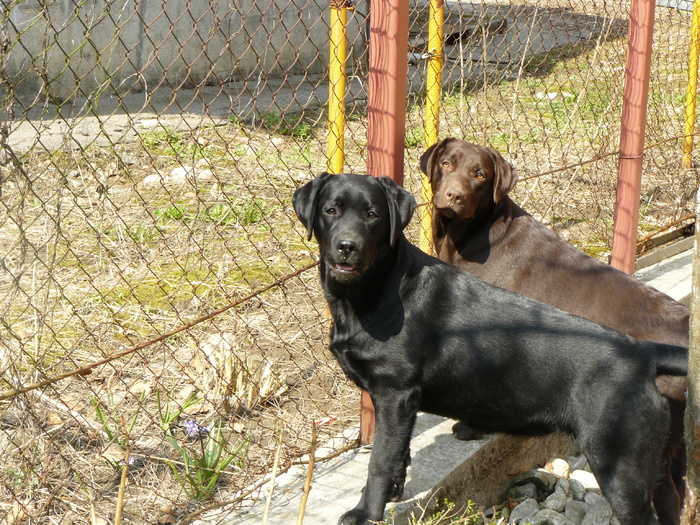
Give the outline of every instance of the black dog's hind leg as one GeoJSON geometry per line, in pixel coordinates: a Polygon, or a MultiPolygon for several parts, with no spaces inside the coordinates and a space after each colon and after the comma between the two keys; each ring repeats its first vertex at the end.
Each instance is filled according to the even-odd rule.
{"type": "Polygon", "coordinates": [[[597,417],[594,424],[591,419],[587,429],[578,436],[580,446],[589,463],[603,494],[621,525],[658,525],[659,521],[652,507],[652,494],[661,473],[661,460],[669,424],[668,406],[656,392],[646,395],[641,392],[634,397],[608,399],[608,410],[613,403],[626,406],[628,410],[611,410],[618,415],[613,425],[606,417],[597,417]]]}
{"type": "Polygon", "coordinates": [[[399,498],[403,492],[407,466],[409,461],[409,452],[410,440],[418,409],[418,396],[412,393],[391,391],[372,396],[376,412],[376,430],[369,465],[367,482],[358,505],[340,518],[339,523],[343,525],[367,525],[371,521],[382,521],[386,504],[389,500],[399,498]]]}

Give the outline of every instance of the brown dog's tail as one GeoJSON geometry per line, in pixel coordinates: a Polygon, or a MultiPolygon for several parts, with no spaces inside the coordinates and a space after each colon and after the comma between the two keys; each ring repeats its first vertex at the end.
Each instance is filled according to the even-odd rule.
{"type": "Polygon", "coordinates": [[[687,375],[689,354],[688,348],[674,345],[640,341],[640,349],[654,356],[657,370],[657,375],[662,375],[683,376],[687,375]]]}

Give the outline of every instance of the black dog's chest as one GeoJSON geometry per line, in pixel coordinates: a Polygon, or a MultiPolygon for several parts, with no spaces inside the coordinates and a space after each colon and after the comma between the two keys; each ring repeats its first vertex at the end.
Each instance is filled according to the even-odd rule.
{"type": "Polygon", "coordinates": [[[365,389],[369,389],[369,385],[374,382],[373,377],[376,372],[378,361],[382,360],[372,341],[367,341],[366,332],[349,333],[336,325],[333,330],[331,343],[329,348],[348,377],[359,386],[365,389]]]}

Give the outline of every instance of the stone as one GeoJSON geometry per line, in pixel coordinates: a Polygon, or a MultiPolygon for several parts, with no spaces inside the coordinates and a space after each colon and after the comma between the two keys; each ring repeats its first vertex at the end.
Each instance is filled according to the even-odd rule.
{"type": "Polygon", "coordinates": [[[567,461],[563,459],[559,458],[554,458],[547,463],[552,473],[560,477],[564,478],[569,476],[571,470],[569,465],[567,461]]]}
{"type": "Polygon", "coordinates": [[[588,491],[593,491],[600,492],[600,489],[596,480],[593,474],[584,470],[573,470],[570,475],[570,480],[576,480],[580,482],[584,487],[588,491]]]}
{"type": "Polygon", "coordinates": [[[580,456],[578,457],[571,457],[567,458],[567,462],[569,463],[570,467],[570,471],[580,470],[584,470],[587,463],[585,456],[580,456]]]}
{"type": "Polygon", "coordinates": [[[565,478],[560,478],[557,482],[555,486],[555,493],[560,493],[569,496],[571,493],[571,489],[569,480],[565,478]]]}
{"type": "Polygon", "coordinates": [[[509,522],[514,523],[517,519],[523,520],[531,517],[540,510],[539,504],[536,500],[532,498],[528,498],[513,509],[510,515],[509,522]]]}
{"type": "Polygon", "coordinates": [[[606,501],[591,508],[582,521],[580,525],[600,525],[609,524],[613,516],[612,510],[606,501]]]}
{"type": "Polygon", "coordinates": [[[508,498],[519,502],[531,498],[536,498],[538,495],[537,487],[532,483],[527,483],[512,487],[508,492],[508,498]]]}
{"type": "Polygon", "coordinates": [[[553,510],[560,513],[564,511],[566,506],[567,501],[567,497],[565,494],[557,493],[555,492],[546,498],[544,502],[544,508],[547,509],[553,510]]]}
{"type": "Polygon", "coordinates": [[[589,509],[589,505],[583,502],[574,500],[571,500],[567,502],[564,513],[566,517],[572,521],[576,525],[580,525],[589,509]]]}
{"type": "Polygon", "coordinates": [[[593,492],[588,492],[584,497],[583,501],[591,507],[597,506],[598,505],[607,504],[607,502],[603,496],[597,493],[593,492]]]}
{"type": "Polygon", "coordinates": [[[516,476],[513,481],[513,485],[520,485],[524,483],[531,483],[541,490],[543,494],[550,493],[552,492],[559,477],[546,469],[538,468],[539,469],[534,469],[523,472],[516,476]]]}
{"type": "Polygon", "coordinates": [[[572,521],[565,516],[551,509],[543,509],[532,517],[530,521],[531,525],[574,525],[572,521]]]}
{"type": "Polygon", "coordinates": [[[571,493],[574,499],[582,502],[586,494],[586,490],[583,484],[579,480],[575,479],[569,479],[570,489],[571,489],[571,493]]]}

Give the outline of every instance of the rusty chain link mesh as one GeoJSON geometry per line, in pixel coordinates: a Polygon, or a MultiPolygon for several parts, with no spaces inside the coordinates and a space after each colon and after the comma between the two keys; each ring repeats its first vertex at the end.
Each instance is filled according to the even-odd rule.
{"type": "MultiPolygon", "coordinates": [[[[279,441],[283,467],[311,450],[311,426],[317,421],[321,444],[341,435],[337,449],[353,443],[358,419],[358,392],[346,381],[326,348],[329,324],[314,265],[315,247],[295,219],[290,203],[293,190],[325,168],[329,4],[318,0],[208,1],[11,0],[3,4],[0,40],[2,125],[0,137],[0,517],[9,523],[97,523],[123,511],[123,523],[187,522],[220,505],[234,514],[246,492],[269,473],[279,441]],[[118,496],[125,462],[128,482],[122,502],[118,496]],[[209,466],[200,463],[213,451],[221,454],[209,466]]],[[[441,137],[456,136],[499,149],[521,172],[514,199],[565,237],[595,256],[604,257],[610,248],[628,21],[625,2],[532,1],[514,3],[446,1],[441,137]]],[[[647,134],[640,235],[690,214],[696,172],[679,168],[691,13],[659,5],[657,9],[647,134]]],[[[347,171],[365,172],[368,3],[362,0],[348,13],[348,116],[345,141],[347,171]]],[[[423,149],[427,3],[411,3],[409,90],[406,127],[406,186],[419,195],[418,158],[423,149]]]]}

